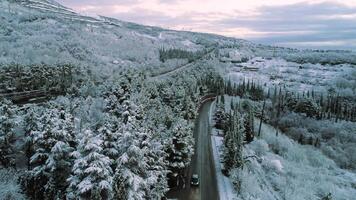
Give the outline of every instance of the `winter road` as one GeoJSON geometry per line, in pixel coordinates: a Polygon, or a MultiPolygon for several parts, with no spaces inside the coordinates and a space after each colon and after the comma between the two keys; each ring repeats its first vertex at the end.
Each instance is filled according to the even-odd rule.
{"type": "Polygon", "coordinates": [[[195,146],[195,154],[193,155],[190,167],[185,178],[185,187],[182,183],[177,189],[171,190],[168,194],[168,199],[191,200],[219,200],[218,195],[216,177],[212,152],[210,135],[211,133],[211,128],[209,122],[209,114],[212,101],[208,101],[203,104],[199,112],[199,115],[196,121],[194,130],[195,146]],[[193,173],[198,174],[200,178],[200,185],[197,187],[190,185],[190,178],[193,173]]]}

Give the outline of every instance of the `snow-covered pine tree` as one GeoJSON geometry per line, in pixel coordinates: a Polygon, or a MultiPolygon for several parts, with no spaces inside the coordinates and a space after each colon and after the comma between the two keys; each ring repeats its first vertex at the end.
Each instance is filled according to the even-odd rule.
{"type": "Polygon", "coordinates": [[[236,150],[235,152],[234,159],[235,161],[236,159],[236,166],[233,167],[243,168],[243,143],[245,139],[244,137],[245,135],[244,123],[244,119],[238,111],[236,110],[234,113],[234,118],[233,122],[235,123],[234,128],[235,128],[234,133],[234,146],[236,150]]]}
{"type": "Polygon", "coordinates": [[[34,199],[46,199],[65,198],[65,191],[67,187],[67,183],[66,180],[69,176],[72,163],[70,156],[71,153],[75,144],[74,139],[74,130],[72,122],[72,116],[56,109],[47,109],[43,117],[42,125],[38,127],[38,130],[32,130],[30,134],[32,144],[31,145],[33,153],[30,160],[30,169],[25,176],[22,182],[26,189],[27,194],[34,199]]]}
{"type": "Polygon", "coordinates": [[[109,113],[113,114],[118,117],[120,116],[119,107],[124,101],[129,99],[130,95],[127,90],[126,92],[125,90],[126,86],[122,87],[119,82],[108,82],[110,83],[106,83],[106,87],[104,90],[103,96],[105,99],[106,105],[106,109],[109,113]]]}
{"type": "MultiPolygon", "coordinates": [[[[147,150],[146,153],[145,157],[147,158],[148,167],[147,190],[148,188],[147,195],[147,199],[162,199],[168,190],[167,176],[168,172],[167,166],[168,164],[166,160],[167,155],[165,151],[164,152],[164,147],[160,142],[153,139],[149,139],[151,140],[147,143],[148,152],[147,150]]],[[[152,133],[148,134],[152,135],[152,133]]]]}
{"type": "Polygon", "coordinates": [[[229,122],[229,128],[225,135],[224,140],[224,165],[226,172],[228,172],[232,169],[238,167],[242,167],[243,165],[243,153],[242,155],[244,137],[245,133],[244,126],[244,119],[238,111],[239,110],[234,110],[234,111],[229,122]]]}
{"type": "Polygon", "coordinates": [[[216,108],[214,116],[215,123],[215,127],[218,129],[224,130],[226,127],[225,123],[226,123],[225,105],[223,102],[221,97],[218,97],[216,108]]]}
{"type": "Polygon", "coordinates": [[[295,112],[304,113],[305,113],[307,117],[318,117],[321,110],[320,106],[315,102],[315,100],[308,98],[303,98],[299,100],[295,107],[295,112]]]}
{"type": "Polygon", "coordinates": [[[195,104],[192,100],[190,96],[186,95],[182,103],[183,104],[182,107],[183,115],[184,119],[188,120],[192,120],[196,118],[197,113],[195,104]]]}
{"type": "Polygon", "coordinates": [[[70,158],[70,154],[74,148],[69,145],[69,143],[61,141],[57,141],[55,145],[52,148],[48,158],[46,162],[46,170],[50,175],[47,183],[45,187],[46,191],[45,190],[45,195],[46,199],[65,199],[65,192],[68,186],[67,182],[67,178],[69,177],[71,171],[72,163],[72,159],[70,158]]]}
{"type": "Polygon", "coordinates": [[[5,167],[10,167],[15,165],[15,161],[13,153],[14,149],[13,145],[15,138],[16,133],[15,132],[15,128],[17,123],[15,119],[15,112],[13,106],[11,102],[6,100],[2,100],[1,102],[0,100],[0,164],[5,167]]]}
{"type": "Polygon", "coordinates": [[[253,141],[255,133],[254,130],[254,119],[253,108],[251,104],[247,101],[243,101],[242,106],[242,107],[244,110],[245,114],[243,116],[244,126],[245,134],[244,132],[245,137],[244,137],[247,144],[253,141]]]}
{"type": "Polygon", "coordinates": [[[87,199],[104,200],[112,198],[112,189],[113,173],[111,167],[111,159],[103,154],[103,141],[99,135],[87,129],[83,132],[76,151],[75,150],[72,154],[75,158],[74,164],[72,169],[72,173],[68,181],[70,183],[69,187],[67,191],[67,199],[87,199]]]}
{"type": "MultiPolygon", "coordinates": [[[[143,118],[143,110],[141,107],[134,104],[135,99],[131,99],[124,101],[120,110],[122,111],[121,119],[122,123],[119,128],[118,132],[119,138],[116,146],[119,147],[119,156],[116,160],[117,166],[115,170],[114,187],[115,198],[120,199],[161,199],[167,190],[167,186],[166,175],[167,175],[165,159],[165,153],[162,149],[162,145],[157,141],[152,139],[152,132],[149,132],[143,125],[141,121],[143,118]]],[[[131,97],[134,98],[135,94],[131,97]]],[[[157,117],[156,113],[154,117],[157,117]]]]}
{"type": "Polygon", "coordinates": [[[183,119],[179,119],[175,124],[173,127],[172,132],[172,141],[171,146],[167,149],[168,155],[168,160],[171,170],[175,171],[179,171],[183,169],[189,165],[192,156],[194,152],[194,141],[193,136],[192,129],[188,122],[187,121],[183,119]]]}
{"type": "Polygon", "coordinates": [[[27,163],[28,169],[29,171],[31,169],[30,164],[31,157],[34,153],[34,145],[32,139],[31,132],[43,130],[43,123],[40,122],[42,122],[44,117],[43,113],[43,109],[39,109],[40,107],[35,106],[31,106],[27,111],[27,112],[24,118],[25,128],[25,143],[23,147],[23,152],[24,152],[27,159],[27,163]]]}
{"type": "Polygon", "coordinates": [[[26,114],[24,118],[25,128],[25,136],[29,136],[31,132],[31,131],[40,130],[43,128],[43,124],[41,123],[43,116],[43,109],[39,109],[41,108],[37,106],[32,106],[27,109],[26,114]]]}
{"type": "Polygon", "coordinates": [[[129,121],[134,121],[143,119],[142,108],[142,107],[135,104],[134,103],[133,101],[129,100],[125,100],[120,108],[121,117],[124,124],[132,123],[129,121]]]}
{"type": "Polygon", "coordinates": [[[234,160],[235,151],[233,139],[233,127],[231,127],[232,123],[230,126],[230,128],[225,132],[224,139],[224,154],[223,158],[224,162],[224,169],[227,173],[228,172],[236,165],[236,160],[234,160]]]}
{"type": "Polygon", "coordinates": [[[115,199],[128,199],[137,200],[146,199],[148,187],[147,179],[148,177],[148,159],[145,155],[150,150],[147,148],[148,140],[148,134],[138,129],[137,124],[135,118],[131,116],[127,116],[124,125],[120,128],[121,136],[118,142],[118,146],[120,146],[120,155],[116,161],[117,167],[115,171],[114,179],[115,199]]]}
{"type": "Polygon", "coordinates": [[[118,120],[115,116],[107,115],[106,114],[105,119],[103,125],[99,126],[98,133],[101,137],[103,141],[103,154],[111,159],[111,165],[113,172],[116,168],[116,160],[119,155],[119,151],[120,147],[118,145],[119,132],[118,131],[121,125],[120,123],[119,125],[119,118],[118,120]]]}

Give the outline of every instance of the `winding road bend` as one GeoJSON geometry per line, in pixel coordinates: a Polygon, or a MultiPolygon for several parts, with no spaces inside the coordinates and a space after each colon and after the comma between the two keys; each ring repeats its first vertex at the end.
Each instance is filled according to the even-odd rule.
{"type": "Polygon", "coordinates": [[[211,128],[209,120],[209,114],[212,101],[208,101],[202,105],[199,111],[199,115],[195,123],[194,133],[195,143],[195,154],[193,155],[190,167],[188,170],[186,178],[185,177],[186,186],[181,185],[177,188],[172,189],[168,194],[168,199],[191,200],[219,200],[216,178],[215,169],[212,152],[210,135],[211,133],[211,128]],[[199,174],[200,180],[200,185],[197,187],[190,185],[190,178],[193,173],[199,174]]]}

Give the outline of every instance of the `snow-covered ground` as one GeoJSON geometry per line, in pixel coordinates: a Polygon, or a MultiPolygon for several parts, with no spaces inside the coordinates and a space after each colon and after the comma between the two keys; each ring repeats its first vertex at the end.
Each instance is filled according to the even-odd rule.
{"type": "MultiPolygon", "coordinates": [[[[309,145],[302,145],[285,135],[280,131],[265,123],[262,122],[261,137],[255,137],[254,141],[244,146],[244,158],[248,158],[243,169],[233,169],[230,173],[230,182],[241,181],[241,187],[237,194],[238,199],[263,200],[289,199],[293,200],[320,199],[327,196],[330,192],[333,200],[348,200],[353,199],[356,194],[356,172],[340,168],[333,160],[323,153],[322,149],[309,145]]],[[[230,101],[238,102],[241,98],[235,97],[224,96],[225,102],[225,112],[229,112],[230,108],[230,101]]],[[[222,137],[213,136],[214,143],[222,149],[222,137]]],[[[255,117],[254,124],[255,132],[258,131],[260,120],[255,117]]],[[[224,176],[222,176],[220,182],[224,183],[224,176]]]]}
{"type": "Polygon", "coordinates": [[[230,64],[227,68],[226,74],[227,78],[235,82],[240,82],[245,79],[254,81],[262,84],[266,84],[271,87],[275,85],[285,87],[292,91],[297,91],[301,92],[310,90],[326,93],[331,87],[340,94],[343,95],[351,96],[356,93],[356,66],[350,64],[330,65],[313,64],[309,63],[304,64],[300,64],[293,62],[289,62],[281,58],[269,58],[255,57],[244,63],[230,64]]]}
{"type": "Polygon", "coordinates": [[[222,160],[222,156],[223,156],[222,152],[223,142],[223,138],[220,136],[215,135],[213,130],[213,135],[211,136],[212,146],[216,172],[219,195],[220,199],[229,200],[237,199],[236,198],[237,194],[230,179],[226,176],[222,174],[223,165],[222,160]]]}
{"type": "MultiPolygon", "coordinates": [[[[346,170],[341,169],[330,159],[324,155],[320,150],[308,145],[301,145],[292,140],[279,131],[278,137],[276,134],[276,129],[266,124],[262,124],[261,138],[259,138],[245,146],[245,156],[255,155],[260,159],[250,159],[252,162],[247,162],[246,166],[243,170],[236,173],[236,177],[239,177],[242,181],[242,186],[240,196],[243,199],[261,199],[265,200],[274,199],[291,199],[295,200],[316,199],[320,199],[326,196],[330,192],[335,200],[349,200],[354,198],[356,194],[356,187],[355,182],[356,178],[356,174],[346,170]]],[[[255,120],[255,128],[258,130],[259,121],[255,120]]]]}

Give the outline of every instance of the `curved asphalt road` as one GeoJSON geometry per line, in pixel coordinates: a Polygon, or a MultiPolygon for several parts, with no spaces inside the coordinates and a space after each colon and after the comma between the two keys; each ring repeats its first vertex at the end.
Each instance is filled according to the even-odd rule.
{"type": "Polygon", "coordinates": [[[218,193],[216,177],[211,145],[211,129],[209,121],[209,114],[212,101],[208,101],[203,104],[199,112],[199,115],[195,123],[194,133],[195,143],[195,154],[193,155],[190,167],[186,173],[187,175],[185,179],[186,184],[185,188],[182,183],[178,188],[171,189],[167,195],[169,199],[190,200],[218,200],[218,193]],[[193,173],[198,174],[200,178],[200,185],[197,187],[190,185],[190,178],[193,173]]]}

